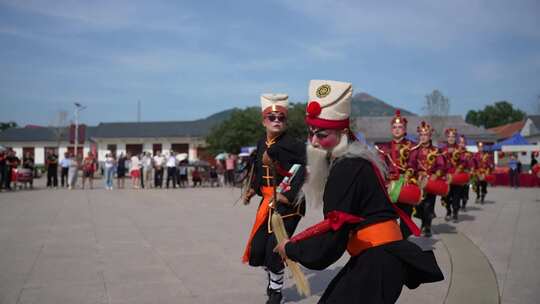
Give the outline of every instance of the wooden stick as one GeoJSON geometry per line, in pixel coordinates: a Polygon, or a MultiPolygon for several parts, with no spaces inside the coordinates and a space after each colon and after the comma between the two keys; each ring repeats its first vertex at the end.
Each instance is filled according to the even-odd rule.
{"type": "MultiPolygon", "coordinates": [[[[300,267],[296,262],[286,259],[285,263],[291,271],[292,276],[297,288],[298,293],[307,297],[311,294],[309,283],[306,278],[300,267]]],[[[276,212],[273,212],[271,219],[272,227],[278,243],[280,243],[284,240],[288,239],[288,237],[282,217],[276,212]]]]}

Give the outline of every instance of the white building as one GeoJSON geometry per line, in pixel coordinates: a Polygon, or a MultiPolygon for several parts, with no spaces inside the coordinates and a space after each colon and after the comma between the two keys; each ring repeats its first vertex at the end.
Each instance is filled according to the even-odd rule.
{"type": "MultiPolygon", "coordinates": [[[[102,123],[94,127],[86,127],[78,146],[78,154],[92,152],[97,154],[98,160],[104,160],[106,152],[111,151],[117,155],[121,153],[138,154],[144,151],[154,153],[160,151],[167,154],[173,151],[177,153],[188,153],[190,161],[206,158],[204,137],[210,128],[204,120],[184,122],[152,122],[102,123]]],[[[62,159],[65,152],[74,152],[73,137],[69,128],[37,127],[26,127],[24,128],[12,128],[0,133],[0,145],[13,149],[20,158],[27,153],[33,155],[37,166],[45,163],[46,154],[50,150],[54,151],[62,159]]]]}

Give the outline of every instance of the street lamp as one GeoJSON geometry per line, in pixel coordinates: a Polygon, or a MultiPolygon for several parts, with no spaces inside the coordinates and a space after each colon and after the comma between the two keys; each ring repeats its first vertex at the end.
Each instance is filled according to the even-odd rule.
{"type": "Polygon", "coordinates": [[[84,106],[77,102],[74,103],[75,107],[75,130],[74,149],[74,153],[75,159],[77,158],[78,150],[77,151],[78,141],[78,127],[79,123],[78,121],[79,111],[86,109],[86,106],[84,106]]]}

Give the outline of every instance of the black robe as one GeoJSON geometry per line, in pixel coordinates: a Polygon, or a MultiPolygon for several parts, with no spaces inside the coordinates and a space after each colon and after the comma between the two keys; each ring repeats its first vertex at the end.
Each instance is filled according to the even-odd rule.
{"type": "MultiPolygon", "coordinates": [[[[311,269],[322,270],[336,262],[345,252],[351,232],[370,224],[391,219],[398,218],[371,163],[363,158],[343,158],[335,161],[331,169],[324,192],[324,214],[336,210],[365,218],[360,224],[346,224],[336,231],[330,231],[314,237],[293,243],[288,243],[285,249],[288,257],[311,269]]],[[[443,276],[431,251],[423,251],[415,244],[406,240],[401,240],[368,249],[350,259],[328,286],[319,303],[394,303],[399,298],[403,284],[412,289],[418,287],[420,283],[442,281],[443,276]]]]}
{"type": "MultiPolygon", "coordinates": [[[[305,177],[306,151],[305,144],[295,139],[284,133],[278,137],[274,143],[268,148],[266,144],[266,138],[259,139],[254,165],[254,171],[253,178],[251,182],[251,188],[255,190],[258,195],[262,196],[260,189],[263,186],[272,186],[273,180],[264,176],[271,176],[265,167],[263,167],[262,158],[265,151],[275,161],[277,161],[282,170],[288,171],[294,164],[300,164],[301,166],[292,181],[289,191],[282,193],[288,200],[291,204],[278,203],[276,209],[277,212],[284,217],[284,222],[286,230],[289,236],[293,234],[301,218],[305,213],[305,201],[297,202],[298,194],[304,182],[305,177]]],[[[277,243],[274,235],[268,232],[268,224],[266,221],[257,231],[252,240],[249,261],[250,266],[264,266],[274,273],[281,271],[284,267],[282,260],[279,254],[272,252],[277,243]]],[[[283,180],[284,176],[276,172],[276,186],[283,180]]]]}

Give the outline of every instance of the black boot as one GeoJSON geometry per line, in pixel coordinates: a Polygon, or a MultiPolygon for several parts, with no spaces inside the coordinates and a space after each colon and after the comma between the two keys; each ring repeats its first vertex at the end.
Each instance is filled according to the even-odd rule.
{"type": "Polygon", "coordinates": [[[424,229],[424,236],[429,238],[430,237],[432,236],[431,227],[427,226],[424,229]]]}
{"type": "Polygon", "coordinates": [[[269,296],[267,301],[266,304],[281,304],[283,299],[282,294],[280,290],[274,290],[270,289],[269,292],[269,296]]]}

